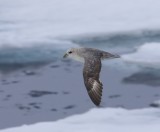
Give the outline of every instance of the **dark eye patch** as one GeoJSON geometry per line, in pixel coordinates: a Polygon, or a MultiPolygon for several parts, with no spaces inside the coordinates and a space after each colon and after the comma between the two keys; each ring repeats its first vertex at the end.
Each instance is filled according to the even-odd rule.
{"type": "Polygon", "coordinates": [[[73,52],[71,51],[67,52],[70,54],[73,52]]]}

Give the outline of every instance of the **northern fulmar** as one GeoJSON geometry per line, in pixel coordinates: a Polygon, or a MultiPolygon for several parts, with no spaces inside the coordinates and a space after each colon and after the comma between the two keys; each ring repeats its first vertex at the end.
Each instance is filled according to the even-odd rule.
{"type": "Polygon", "coordinates": [[[93,103],[97,106],[99,106],[101,102],[102,93],[103,85],[102,83],[99,79],[101,68],[101,60],[106,59],[118,58],[121,56],[114,54],[108,53],[108,52],[92,48],[72,48],[68,50],[67,51],[64,55],[63,58],[67,58],[65,57],[71,58],[73,59],[84,63],[83,73],[84,83],[86,87],[88,94],[93,103]]]}

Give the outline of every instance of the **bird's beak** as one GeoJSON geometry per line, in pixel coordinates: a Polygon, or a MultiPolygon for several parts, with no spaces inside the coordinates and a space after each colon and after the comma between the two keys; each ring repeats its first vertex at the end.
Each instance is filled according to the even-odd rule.
{"type": "Polygon", "coordinates": [[[68,55],[66,52],[63,57],[64,58],[66,58],[68,55]]]}

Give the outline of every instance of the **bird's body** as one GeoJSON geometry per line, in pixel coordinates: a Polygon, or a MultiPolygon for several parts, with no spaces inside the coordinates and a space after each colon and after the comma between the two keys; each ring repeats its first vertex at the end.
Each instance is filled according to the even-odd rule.
{"type": "Polygon", "coordinates": [[[118,55],[114,55],[110,53],[96,49],[90,48],[70,48],[72,49],[68,50],[64,56],[65,57],[63,58],[68,57],[73,59],[84,63],[83,73],[84,83],[86,87],[88,94],[90,97],[93,103],[98,106],[100,104],[101,100],[103,85],[99,79],[101,68],[101,60],[106,59],[115,58],[119,58],[119,56],[118,55]]]}

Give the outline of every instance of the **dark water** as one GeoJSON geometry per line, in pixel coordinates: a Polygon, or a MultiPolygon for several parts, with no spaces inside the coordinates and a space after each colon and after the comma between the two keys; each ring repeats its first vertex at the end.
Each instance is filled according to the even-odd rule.
{"type": "MultiPolygon", "coordinates": [[[[94,107],[94,104],[90,101],[83,83],[82,72],[83,64],[69,60],[63,60],[62,57],[66,49],[58,49],[51,45],[44,46],[37,46],[25,48],[5,47],[1,49],[0,56],[0,103],[0,129],[27,124],[29,124],[46,121],[53,121],[64,118],[71,115],[85,112],[94,107]]],[[[138,70],[131,69],[129,65],[137,65],[135,64],[125,64],[122,59],[105,61],[101,73],[101,79],[104,86],[101,107],[115,107],[113,108],[122,107],[128,109],[134,109],[154,106],[153,102],[160,99],[160,74],[159,69],[144,67],[138,67],[138,70]],[[119,64],[123,63],[123,65],[119,64]]],[[[134,52],[136,47],[148,42],[160,42],[160,31],[140,31],[142,32],[130,33],[126,33],[106,35],[104,34],[88,36],[83,36],[68,38],[66,38],[72,42],[81,46],[99,48],[108,51],[118,53],[121,55],[126,53],[134,52]]]]}

